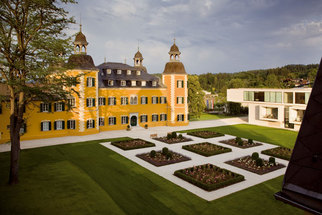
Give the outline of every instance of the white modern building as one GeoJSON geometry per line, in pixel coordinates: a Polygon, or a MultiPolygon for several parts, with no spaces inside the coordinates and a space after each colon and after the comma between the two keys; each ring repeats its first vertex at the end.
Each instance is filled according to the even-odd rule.
{"type": "Polygon", "coordinates": [[[290,128],[295,130],[299,130],[307,104],[312,88],[303,88],[281,89],[250,88],[238,88],[236,89],[227,89],[227,101],[234,102],[239,102],[244,106],[248,106],[249,109],[248,114],[248,122],[252,124],[272,127],[285,128],[290,128]]]}

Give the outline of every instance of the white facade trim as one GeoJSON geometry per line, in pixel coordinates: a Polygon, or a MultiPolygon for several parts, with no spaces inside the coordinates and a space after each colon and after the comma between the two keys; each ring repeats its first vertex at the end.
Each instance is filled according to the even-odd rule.
{"type": "Polygon", "coordinates": [[[85,130],[84,114],[85,108],[85,81],[84,72],[81,72],[80,82],[79,87],[80,98],[79,99],[79,132],[84,132],[85,130]]]}

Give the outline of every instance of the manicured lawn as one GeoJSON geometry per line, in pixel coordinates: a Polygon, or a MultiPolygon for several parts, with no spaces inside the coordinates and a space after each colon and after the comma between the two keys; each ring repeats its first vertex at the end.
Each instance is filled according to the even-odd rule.
{"type": "Polygon", "coordinates": [[[20,170],[20,183],[12,188],[6,184],[8,178],[9,160],[9,153],[0,153],[0,214],[92,214],[203,214],[258,214],[262,215],[269,214],[303,214],[303,212],[292,207],[275,200],[273,194],[281,189],[282,177],[277,178],[211,202],[206,201],[123,157],[99,144],[109,140],[100,140],[69,144],[25,150],[21,151],[20,170]]]}
{"type": "Polygon", "coordinates": [[[208,130],[222,133],[240,137],[248,139],[251,139],[263,142],[282,146],[287,147],[292,149],[294,146],[298,132],[287,130],[267,127],[245,124],[237,124],[239,125],[224,126],[207,128],[187,130],[181,131],[177,131],[180,133],[184,133],[201,130],[208,130]]]}
{"type": "Polygon", "coordinates": [[[201,118],[196,118],[192,117],[191,116],[190,121],[196,121],[209,120],[213,120],[226,118],[237,117],[235,116],[231,116],[220,114],[221,115],[217,114],[207,113],[202,113],[200,117],[201,118]]]}

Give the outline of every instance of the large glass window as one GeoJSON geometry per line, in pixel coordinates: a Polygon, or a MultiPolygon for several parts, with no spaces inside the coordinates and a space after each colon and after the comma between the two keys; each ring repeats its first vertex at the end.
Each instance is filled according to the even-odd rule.
{"type": "Polygon", "coordinates": [[[252,91],[244,91],[244,101],[254,101],[254,92],[252,91]]]}
{"type": "Polygon", "coordinates": [[[263,117],[263,118],[272,119],[278,119],[278,108],[266,107],[265,106],[265,111],[263,117]]]}
{"type": "Polygon", "coordinates": [[[291,92],[284,92],[284,103],[292,104],[293,102],[293,93],[291,92]]]}
{"type": "Polygon", "coordinates": [[[295,95],[295,103],[298,104],[305,104],[306,100],[305,97],[305,93],[300,93],[296,92],[295,95]]]}
{"type": "Polygon", "coordinates": [[[282,101],[282,93],[280,92],[264,92],[264,101],[266,102],[277,103],[281,103],[282,101]]]}

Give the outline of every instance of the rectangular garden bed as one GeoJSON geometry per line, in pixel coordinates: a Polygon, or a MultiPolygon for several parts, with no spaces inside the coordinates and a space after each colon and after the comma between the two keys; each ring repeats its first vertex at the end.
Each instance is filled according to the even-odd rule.
{"type": "Polygon", "coordinates": [[[203,164],[205,165],[201,165],[188,168],[175,171],[174,175],[207,191],[211,191],[219,189],[236,183],[244,180],[244,176],[216,166],[211,164],[203,164]]]}
{"type": "Polygon", "coordinates": [[[156,140],[169,144],[181,143],[183,142],[192,141],[192,139],[185,137],[180,134],[181,135],[169,135],[168,133],[168,136],[154,138],[152,139],[156,140]]]}
{"type": "Polygon", "coordinates": [[[221,143],[227,144],[233,146],[240,148],[244,148],[242,149],[253,147],[263,145],[260,143],[254,142],[251,140],[252,141],[246,140],[242,140],[240,137],[238,142],[238,140],[237,137],[236,139],[231,139],[219,141],[221,143]]]}
{"type": "Polygon", "coordinates": [[[124,150],[129,150],[142,148],[151,147],[155,146],[155,144],[141,139],[133,139],[129,140],[113,142],[111,144],[115,146],[124,150]]]}
{"type": "Polygon", "coordinates": [[[191,160],[190,158],[180,154],[172,151],[168,151],[168,149],[164,154],[163,150],[161,151],[156,151],[152,150],[150,153],[146,153],[135,155],[138,157],[150,163],[155,166],[162,166],[177,163],[185,161],[191,160]]]}
{"type": "Polygon", "coordinates": [[[292,152],[292,150],[288,148],[284,147],[278,147],[276,148],[270,149],[262,151],[261,153],[264,154],[276,157],[282,159],[286,160],[290,160],[292,152]]]}
{"type": "Polygon", "coordinates": [[[237,159],[225,162],[226,163],[233,166],[252,172],[257,174],[261,175],[280,169],[285,167],[285,165],[276,163],[274,164],[273,164],[266,160],[262,159],[261,164],[262,165],[258,165],[257,160],[255,160],[250,156],[244,156],[246,157],[237,158],[237,159]]]}
{"type": "Polygon", "coordinates": [[[225,136],[224,134],[212,131],[202,130],[200,131],[188,132],[187,134],[189,135],[198,137],[207,139],[208,138],[212,138],[216,137],[225,136]]]}
{"type": "Polygon", "coordinates": [[[205,156],[210,156],[219,154],[224,153],[225,153],[233,151],[229,148],[224,147],[214,144],[206,142],[201,143],[182,146],[182,148],[196,153],[205,156]]]}

